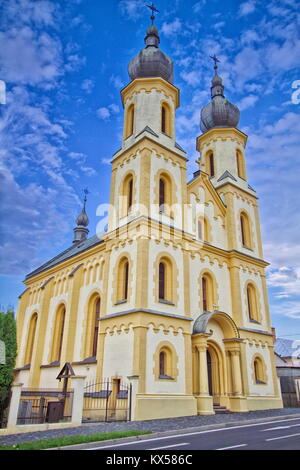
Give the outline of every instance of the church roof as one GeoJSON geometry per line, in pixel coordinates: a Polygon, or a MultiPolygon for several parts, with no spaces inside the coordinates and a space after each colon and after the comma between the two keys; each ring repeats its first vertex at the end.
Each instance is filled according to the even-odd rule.
{"type": "Polygon", "coordinates": [[[292,357],[295,352],[297,351],[297,347],[295,347],[295,341],[293,340],[288,339],[284,338],[277,338],[274,347],[275,353],[282,358],[288,357],[292,357]]]}
{"type": "Polygon", "coordinates": [[[98,237],[98,235],[94,235],[94,236],[79,243],[73,245],[47,262],[38,268],[27,275],[25,279],[29,279],[34,276],[43,272],[54,266],[87,250],[97,245],[97,244],[101,244],[104,240],[98,237]]]}

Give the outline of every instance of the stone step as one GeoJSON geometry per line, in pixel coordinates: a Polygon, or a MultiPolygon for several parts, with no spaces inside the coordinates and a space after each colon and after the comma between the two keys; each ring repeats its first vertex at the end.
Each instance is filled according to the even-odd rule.
{"type": "Polygon", "coordinates": [[[213,408],[216,414],[226,413],[230,413],[230,409],[229,411],[225,406],[217,405],[213,405],[213,408]]]}

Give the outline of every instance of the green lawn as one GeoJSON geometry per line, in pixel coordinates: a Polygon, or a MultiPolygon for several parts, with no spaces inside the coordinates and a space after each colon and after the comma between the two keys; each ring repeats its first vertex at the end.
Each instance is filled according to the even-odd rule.
{"type": "Polygon", "coordinates": [[[109,440],[112,439],[123,438],[137,436],[147,434],[151,434],[151,431],[143,431],[129,430],[127,431],[117,431],[105,433],[101,433],[86,435],[77,435],[62,437],[53,438],[45,440],[30,442],[24,442],[19,444],[13,445],[8,445],[0,446],[0,450],[42,450],[52,448],[92,442],[109,440]]]}

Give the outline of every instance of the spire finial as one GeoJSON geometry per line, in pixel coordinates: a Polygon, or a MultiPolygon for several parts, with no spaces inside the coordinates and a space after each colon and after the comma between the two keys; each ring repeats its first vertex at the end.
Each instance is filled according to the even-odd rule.
{"type": "Polygon", "coordinates": [[[150,17],[152,21],[152,25],[154,25],[155,15],[154,17],[154,12],[160,13],[159,12],[159,11],[155,6],[153,3],[150,5],[146,5],[152,12],[152,13],[151,17],[150,17]]]}
{"type": "Polygon", "coordinates": [[[89,191],[86,187],[84,190],[83,188],[83,192],[85,196],[84,197],[84,211],[86,207],[87,198],[87,195],[91,193],[89,191]]]}
{"type": "Polygon", "coordinates": [[[214,64],[214,66],[215,72],[218,68],[217,62],[218,63],[220,63],[220,60],[217,58],[215,54],[212,56],[209,57],[214,61],[215,66],[214,64]]]}

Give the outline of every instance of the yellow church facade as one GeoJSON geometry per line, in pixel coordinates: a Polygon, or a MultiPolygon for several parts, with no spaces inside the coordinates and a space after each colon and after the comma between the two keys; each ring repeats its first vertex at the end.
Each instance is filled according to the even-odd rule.
{"type": "Polygon", "coordinates": [[[26,290],[20,297],[17,316],[18,354],[14,378],[29,388],[56,388],[60,386],[56,378],[65,363],[70,363],[76,375],[85,376],[87,381],[94,378],[126,381],[128,377],[135,380],[134,419],[149,419],[214,413],[220,406],[235,411],[281,408],[282,404],[275,364],[265,270],[268,264],[263,259],[257,195],[247,182],[245,155],[247,136],[238,129],[239,110],[224,97],[224,87],[216,66],[211,90],[212,100],[201,112],[201,133],[196,142],[199,153],[199,169],[187,183],[187,155],[176,141],[175,121],[176,110],[179,106],[179,90],[173,85],[173,62],[159,48],[159,34],[154,25],[147,30],[146,47],[129,64],[130,83],[121,91],[124,113],[124,130],[121,149],[113,155],[108,229],[103,233],[87,239],[88,219],[84,208],[77,220],[73,244],[70,248],[31,273],[25,278],[26,290]]]}

